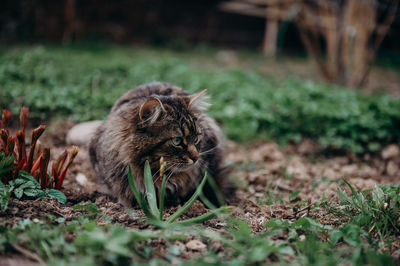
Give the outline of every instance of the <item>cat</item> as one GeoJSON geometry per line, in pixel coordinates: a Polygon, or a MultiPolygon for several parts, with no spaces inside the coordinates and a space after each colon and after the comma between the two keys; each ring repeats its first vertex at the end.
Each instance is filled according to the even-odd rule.
{"type": "MultiPolygon", "coordinates": [[[[165,201],[167,205],[176,205],[184,203],[193,193],[203,178],[206,170],[210,174],[227,201],[234,196],[234,188],[229,180],[230,167],[224,165],[224,139],[220,129],[214,120],[208,116],[204,112],[208,105],[204,99],[204,91],[191,95],[179,87],[164,82],[152,82],[132,89],[127,92],[114,104],[106,121],[97,130],[89,143],[89,155],[97,180],[105,192],[117,198],[124,206],[135,206],[135,201],[127,178],[128,166],[131,166],[136,186],[140,192],[144,193],[145,189],[143,173],[145,161],[149,161],[157,194],[161,186],[161,181],[158,174],[160,166],[161,156],[166,163],[165,174],[168,178],[165,195],[165,201]]],[[[214,205],[220,205],[214,190],[207,182],[202,192],[214,205]]]]}

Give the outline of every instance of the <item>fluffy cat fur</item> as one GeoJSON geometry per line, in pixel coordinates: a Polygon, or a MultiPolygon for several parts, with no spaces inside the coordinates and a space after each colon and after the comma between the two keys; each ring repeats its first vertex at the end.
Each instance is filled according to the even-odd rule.
{"type": "MultiPolygon", "coordinates": [[[[107,193],[118,198],[120,202],[127,206],[132,206],[134,202],[134,196],[130,189],[127,177],[128,166],[131,166],[136,185],[141,192],[145,191],[143,172],[145,161],[149,160],[156,189],[159,190],[161,183],[158,173],[160,165],[160,157],[164,158],[168,180],[166,187],[166,204],[173,205],[182,203],[190,197],[204,176],[205,170],[211,174],[226,199],[232,198],[233,188],[228,180],[229,168],[223,166],[224,154],[224,140],[221,132],[215,121],[203,113],[207,105],[202,98],[204,91],[193,95],[176,86],[167,83],[155,82],[145,84],[130,90],[121,97],[114,105],[106,121],[98,128],[89,145],[89,155],[97,179],[107,193]]],[[[216,196],[211,188],[207,185],[202,192],[214,203],[217,203],[216,196]]]]}

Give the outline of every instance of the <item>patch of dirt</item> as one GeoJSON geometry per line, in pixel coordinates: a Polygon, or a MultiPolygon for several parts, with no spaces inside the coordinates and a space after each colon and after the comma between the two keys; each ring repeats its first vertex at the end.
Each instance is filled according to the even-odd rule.
{"type": "MultiPolygon", "coordinates": [[[[338,200],[337,189],[342,178],[346,178],[350,183],[360,189],[368,189],[373,188],[375,184],[393,184],[400,185],[400,171],[388,173],[388,163],[400,165],[400,154],[393,153],[377,156],[367,156],[360,158],[342,156],[324,157],[315,153],[315,148],[312,142],[306,141],[299,145],[282,148],[272,142],[259,142],[247,145],[239,145],[229,141],[227,158],[229,162],[235,165],[235,170],[232,177],[238,185],[237,196],[237,204],[231,212],[234,216],[246,221],[256,233],[265,230],[264,223],[273,218],[293,219],[308,215],[316,218],[323,224],[337,226],[342,223],[323,210],[310,210],[310,206],[324,198],[334,202],[338,200]]],[[[22,219],[39,219],[50,215],[63,218],[67,221],[82,214],[87,214],[86,210],[77,210],[72,207],[79,203],[95,203],[102,212],[106,216],[113,222],[136,228],[145,228],[149,226],[140,218],[144,216],[142,211],[137,209],[128,211],[113,198],[100,192],[93,178],[86,147],[82,146],[64,183],[63,191],[68,199],[67,204],[60,204],[55,199],[19,200],[14,198],[10,200],[8,209],[4,212],[0,212],[0,219],[6,226],[12,226],[22,219]]],[[[67,147],[64,141],[66,132],[73,124],[66,126],[58,125],[44,135],[42,142],[51,148],[52,160],[67,147]]],[[[187,246],[187,241],[177,241],[176,245],[180,246],[184,257],[191,258],[200,254],[202,245],[197,242],[192,242],[193,246],[187,246]],[[194,248],[194,243],[198,243],[199,249],[194,248]]],[[[183,219],[198,216],[208,211],[201,202],[197,201],[184,216],[183,219]]],[[[205,226],[218,230],[223,230],[224,224],[216,218],[205,222],[205,226]]],[[[156,253],[161,255],[166,253],[166,244],[159,240],[153,240],[150,245],[158,248],[156,253]]],[[[178,207],[174,207],[166,209],[166,218],[175,211],[178,207]]],[[[105,219],[98,219],[99,224],[106,223],[105,219]]],[[[215,242],[215,250],[221,248],[215,242]]],[[[199,241],[199,239],[188,239],[199,241]]]]}

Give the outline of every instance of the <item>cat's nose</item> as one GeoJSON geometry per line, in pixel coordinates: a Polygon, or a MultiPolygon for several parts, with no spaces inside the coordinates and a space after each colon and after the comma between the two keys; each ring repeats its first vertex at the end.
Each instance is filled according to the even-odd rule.
{"type": "Polygon", "coordinates": [[[194,162],[198,161],[199,157],[198,153],[196,154],[191,156],[191,158],[194,162]]]}
{"type": "Polygon", "coordinates": [[[190,159],[194,162],[198,161],[199,157],[199,154],[195,146],[194,145],[190,145],[189,147],[188,145],[188,150],[190,159]]]}

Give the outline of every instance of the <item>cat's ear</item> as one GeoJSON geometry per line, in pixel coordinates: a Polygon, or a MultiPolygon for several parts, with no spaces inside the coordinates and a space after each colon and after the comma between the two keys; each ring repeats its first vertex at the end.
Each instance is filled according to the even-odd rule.
{"type": "Polygon", "coordinates": [[[151,97],[146,100],[141,106],[139,110],[139,117],[142,123],[143,122],[148,122],[151,124],[155,122],[158,119],[162,112],[166,112],[162,103],[159,99],[155,97],[151,97]]]}
{"type": "Polygon", "coordinates": [[[186,100],[187,107],[190,109],[191,108],[196,107],[202,111],[205,110],[209,105],[210,104],[205,101],[207,97],[204,93],[208,90],[206,89],[205,89],[200,92],[189,96],[186,100]]]}

